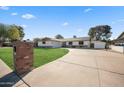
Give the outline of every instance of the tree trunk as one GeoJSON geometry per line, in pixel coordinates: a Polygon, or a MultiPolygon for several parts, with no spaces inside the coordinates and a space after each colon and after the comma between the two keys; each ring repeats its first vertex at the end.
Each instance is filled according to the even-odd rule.
{"type": "Polygon", "coordinates": [[[0,41],[0,47],[3,47],[3,43],[4,42],[0,41]]]}
{"type": "Polygon", "coordinates": [[[89,47],[91,48],[91,37],[90,39],[90,43],[89,47]]]}
{"type": "Polygon", "coordinates": [[[105,49],[107,49],[105,50],[109,49],[109,43],[110,42],[106,41],[105,49]]]}

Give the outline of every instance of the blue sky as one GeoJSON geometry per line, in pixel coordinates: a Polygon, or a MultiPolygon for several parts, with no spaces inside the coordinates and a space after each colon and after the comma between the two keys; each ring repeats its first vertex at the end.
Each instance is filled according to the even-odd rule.
{"type": "Polygon", "coordinates": [[[113,32],[112,39],[118,37],[124,30],[124,7],[119,6],[118,8],[117,6],[105,7],[101,6],[103,7],[98,6],[94,7],[88,6],[63,6],[59,7],[55,6],[56,7],[50,6],[52,7],[44,6],[13,6],[9,7],[4,6],[0,7],[0,21],[1,23],[10,24],[15,24],[20,25],[24,27],[24,31],[26,34],[24,38],[25,39],[31,39],[36,37],[40,37],[39,38],[47,36],[48,37],[53,37],[57,34],[61,34],[62,35],[66,38],[73,37],[73,35],[76,35],[77,37],[88,36],[87,34],[90,27],[92,27],[98,25],[110,25],[112,28],[111,32],[112,31],[113,32]]]}

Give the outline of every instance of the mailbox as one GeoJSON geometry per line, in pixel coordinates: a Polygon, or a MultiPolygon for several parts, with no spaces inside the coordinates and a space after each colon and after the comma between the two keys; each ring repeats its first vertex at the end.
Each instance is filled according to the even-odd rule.
{"type": "Polygon", "coordinates": [[[23,74],[27,73],[33,69],[33,43],[29,42],[24,42],[18,41],[13,44],[13,49],[14,63],[15,72],[20,75],[23,74]]]}

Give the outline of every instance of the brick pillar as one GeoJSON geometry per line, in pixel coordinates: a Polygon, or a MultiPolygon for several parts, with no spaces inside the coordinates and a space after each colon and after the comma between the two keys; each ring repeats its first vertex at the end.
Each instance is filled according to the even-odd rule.
{"type": "Polygon", "coordinates": [[[19,75],[20,73],[20,75],[28,72],[32,70],[33,66],[33,44],[29,42],[24,42],[18,41],[14,43],[13,48],[14,60],[14,64],[15,70],[19,75]]]}

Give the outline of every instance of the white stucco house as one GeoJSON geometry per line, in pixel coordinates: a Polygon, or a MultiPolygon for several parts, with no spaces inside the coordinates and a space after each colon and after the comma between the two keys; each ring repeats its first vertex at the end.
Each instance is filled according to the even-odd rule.
{"type": "Polygon", "coordinates": [[[114,45],[119,46],[124,46],[124,32],[123,32],[116,38],[118,39],[113,40],[114,44],[114,45]]]}
{"type": "MultiPolygon", "coordinates": [[[[59,39],[44,37],[46,38],[42,38],[39,42],[38,40],[38,47],[48,47],[52,48],[67,47],[75,47],[86,48],[90,48],[90,38],[88,37],[83,37],[71,38],[59,39]]],[[[105,42],[97,41],[92,41],[91,44],[92,44],[92,48],[105,48],[105,42]]]]}
{"type": "Polygon", "coordinates": [[[45,37],[46,38],[42,38],[39,42],[38,40],[38,47],[52,47],[53,48],[62,47],[62,43],[61,40],[51,38],[45,37]]]}
{"type": "Polygon", "coordinates": [[[113,45],[111,45],[111,49],[114,51],[119,52],[124,54],[124,32],[123,32],[114,40],[113,41],[113,45]]]}

